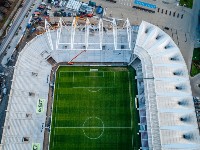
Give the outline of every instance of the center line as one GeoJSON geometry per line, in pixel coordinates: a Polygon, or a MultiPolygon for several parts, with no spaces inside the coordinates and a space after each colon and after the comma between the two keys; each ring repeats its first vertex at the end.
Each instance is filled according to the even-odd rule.
{"type": "Polygon", "coordinates": [[[76,128],[74,129],[79,128],[81,129],[82,128],[102,128],[115,129],[131,129],[131,127],[54,127],[57,128],[76,128]]]}

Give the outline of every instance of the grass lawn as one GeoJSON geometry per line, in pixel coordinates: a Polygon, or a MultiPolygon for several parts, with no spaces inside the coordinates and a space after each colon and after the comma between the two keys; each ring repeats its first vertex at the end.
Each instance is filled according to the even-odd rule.
{"type": "Polygon", "coordinates": [[[137,133],[139,130],[138,121],[139,123],[139,115],[136,109],[134,100],[136,95],[136,88],[135,72],[133,68],[117,67],[71,67],[60,67],[56,74],[56,78],[54,98],[52,124],[51,122],[51,127],[50,150],[62,150],[66,149],[73,150],[128,150],[139,149],[141,140],[137,133]]]}
{"type": "Polygon", "coordinates": [[[192,8],[193,4],[193,0],[180,0],[179,4],[182,6],[185,4],[186,7],[191,8],[192,8]]]}
{"type": "Polygon", "coordinates": [[[200,48],[195,48],[193,52],[192,65],[191,70],[191,74],[190,72],[191,76],[194,76],[198,74],[199,72],[200,74],[200,48]]]}

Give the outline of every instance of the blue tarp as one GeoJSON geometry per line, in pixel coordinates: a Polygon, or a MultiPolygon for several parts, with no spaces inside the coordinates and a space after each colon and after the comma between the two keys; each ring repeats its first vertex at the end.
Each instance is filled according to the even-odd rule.
{"type": "Polygon", "coordinates": [[[96,10],[97,15],[98,14],[102,14],[103,12],[103,8],[100,6],[98,6],[96,10]]]}
{"type": "Polygon", "coordinates": [[[134,4],[139,5],[145,7],[151,8],[152,9],[156,9],[156,5],[155,5],[148,3],[137,0],[135,0],[134,3],[134,4]]]}
{"type": "Polygon", "coordinates": [[[31,26],[31,24],[29,22],[27,25],[28,30],[31,26]]]}

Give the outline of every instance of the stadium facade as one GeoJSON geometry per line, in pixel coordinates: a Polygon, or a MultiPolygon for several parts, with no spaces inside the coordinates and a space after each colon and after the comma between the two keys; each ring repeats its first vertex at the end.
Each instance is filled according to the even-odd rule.
{"type": "Polygon", "coordinates": [[[105,30],[102,19],[97,25],[91,25],[88,19],[85,25],[81,27],[76,25],[75,18],[71,26],[66,26],[60,19],[59,28],[54,30],[50,30],[50,25],[46,21],[46,33],[37,36],[27,44],[20,53],[17,61],[15,67],[9,99],[5,122],[4,124],[0,150],[21,150],[32,149],[36,147],[43,149],[44,136],[47,106],[49,93],[50,78],[52,67],[57,63],[64,62],[68,62],[73,59],[73,62],[88,62],[86,63],[96,62],[100,65],[113,64],[118,63],[130,65],[136,69],[137,73],[138,96],[137,97],[139,105],[138,110],[140,114],[140,129],[142,149],[167,150],[200,150],[200,139],[196,116],[187,68],[183,58],[179,49],[170,37],[158,27],[143,21],[141,24],[137,33],[133,31],[127,18],[123,29],[118,28],[115,20],[110,22],[111,30],[105,30]]]}

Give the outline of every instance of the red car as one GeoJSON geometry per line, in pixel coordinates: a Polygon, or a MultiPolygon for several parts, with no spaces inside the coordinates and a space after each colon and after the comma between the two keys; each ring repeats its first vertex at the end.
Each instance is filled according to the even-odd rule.
{"type": "Polygon", "coordinates": [[[87,14],[87,17],[93,17],[93,14],[87,14]]]}
{"type": "Polygon", "coordinates": [[[86,15],[81,15],[80,18],[89,17],[93,17],[93,14],[84,14],[86,15]]]}

